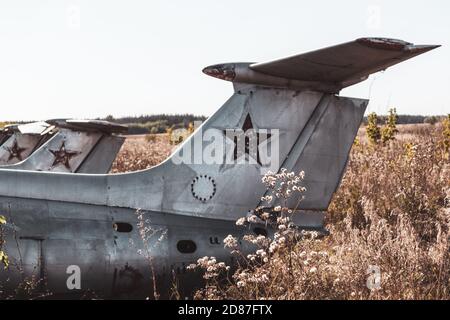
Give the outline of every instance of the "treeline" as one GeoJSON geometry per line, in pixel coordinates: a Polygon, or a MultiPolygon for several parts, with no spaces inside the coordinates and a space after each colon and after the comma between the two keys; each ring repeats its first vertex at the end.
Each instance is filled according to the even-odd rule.
{"type": "Polygon", "coordinates": [[[191,114],[159,114],[155,115],[143,115],[131,117],[114,118],[112,115],[102,119],[105,120],[128,125],[130,134],[146,134],[150,133],[154,134],[159,133],[165,133],[169,129],[188,128],[190,123],[197,121],[205,121],[207,117],[203,116],[198,116],[191,114]]]}
{"type": "MultiPolygon", "coordinates": [[[[204,121],[208,118],[204,116],[198,116],[191,114],[158,114],[154,115],[145,115],[116,118],[109,116],[104,119],[110,121],[128,125],[130,134],[166,133],[168,129],[188,128],[189,124],[195,121],[204,121]]],[[[412,124],[429,123],[433,124],[443,120],[445,116],[434,116],[412,115],[398,115],[397,124],[412,124]]],[[[379,115],[378,117],[379,123],[386,123],[388,115],[379,115]]],[[[367,125],[367,115],[364,119],[364,124],[367,125]]]]}
{"type": "MultiPolygon", "coordinates": [[[[198,116],[191,114],[157,114],[153,115],[145,115],[116,118],[109,116],[102,120],[106,120],[128,125],[130,134],[166,133],[168,129],[188,128],[190,123],[197,121],[204,121],[208,118],[204,116],[198,116]]],[[[410,124],[429,123],[433,124],[443,120],[445,116],[434,116],[412,115],[398,115],[397,124],[410,124]]],[[[388,115],[379,115],[378,118],[380,123],[385,123],[387,119],[388,115]]],[[[367,125],[367,115],[364,119],[364,124],[367,125]]]]}
{"type": "MultiPolygon", "coordinates": [[[[397,124],[417,124],[426,123],[433,124],[443,120],[446,116],[433,116],[413,115],[397,115],[397,124]]],[[[384,123],[388,120],[388,115],[378,115],[379,124],[380,123],[384,123]]],[[[368,119],[366,115],[364,118],[364,124],[367,125],[368,121],[368,119]]]]}
{"type": "MultiPolygon", "coordinates": [[[[166,133],[168,129],[188,128],[190,123],[197,121],[204,121],[208,118],[204,116],[198,116],[191,114],[156,114],[154,115],[148,115],[132,116],[116,118],[110,115],[105,118],[97,118],[100,120],[105,120],[128,125],[130,134],[166,133]]],[[[433,124],[443,120],[446,116],[433,116],[411,115],[398,115],[398,119],[397,124],[411,124],[428,123],[433,124]]],[[[387,119],[387,115],[378,115],[379,123],[385,123],[387,119]]],[[[19,121],[17,122],[0,122],[0,128],[7,124],[14,123],[28,123],[33,121],[27,121],[25,122],[19,121]]],[[[367,115],[364,119],[364,124],[367,125],[367,115]]]]}

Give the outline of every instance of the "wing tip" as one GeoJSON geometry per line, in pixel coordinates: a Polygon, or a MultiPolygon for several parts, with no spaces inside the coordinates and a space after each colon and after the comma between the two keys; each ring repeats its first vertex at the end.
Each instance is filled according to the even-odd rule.
{"type": "Polygon", "coordinates": [[[406,48],[407,50],[408,51],[414,54],[421,54],[435,49],[441,47],[441,45],[413,45],[406,48]]]}
{"type": "Polygon", "coordinates": [[[355,41],[362,45],[373,48],[377,49],[390,50],[400,51],[405,50],[416,53],[423,53],[437,48],[442,45],[415,45],[409,42],[397,39],[390,38],[370,37],[366,37],[364,38],[360,38],[355,41]]]}
{"type": "Polygon", "coordinates": [[[409,46],[413,45],[412,43],[397,39],[390,38],[372,37],[363,37],[365,38],[360,38],[356,40],[356,42],[362,45],[367,46],[372,48],[390,50],[401,50],[407,46],[409,46]]]}
{"type": "Polygon", "coordinates": [[[129,128],[125,125],[103,120],[67,119],[52,119],[45,121],[48,123],[56,127],[71,128],[78,130],[93,130],[100,131],[108,133],[127,133],[129,128]]]}

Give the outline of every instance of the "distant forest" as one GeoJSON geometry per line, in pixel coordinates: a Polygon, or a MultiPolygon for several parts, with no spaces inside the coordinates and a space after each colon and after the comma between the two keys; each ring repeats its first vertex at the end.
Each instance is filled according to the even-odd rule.
{"type": "MultiPolygon", "coordinates": [[[[157,114],[153,115],[148,115],[132,116],[116,118],[112,116],[108,116],[105,118],[96,118],[99,120],[106,120],[128,125],[130,134],[166,133],[168,129],[188,128],[189,124],[195,121],[204,121],[208,118],[205,116],[199,116],[191,114],[157,114]]],[[[444,116],[432,116],[410,115],[398,115],[398,124],[410,124],[429,123],[433,124],[443,120],[444,116]]],[[[5,125],[13,123],[28,123],[32,121],[21,122],[23,121],[19,121],[15,122],[0,122],[0,129],[5,125]]],[[[380,125],[386,122],[387,115],[379,115],[378,117],[380,125]]],[[[367,124],[367,117],[364,117],[364,124],[367,124]]]]}
{"type": "Polygon", "coordinates": [[[101,120],[105,120],[128,125],[130,134],[165,133],[169,129],[188,128],[189,124],[195,121],[203,121],[208,118],[204,116],[196,116],[192,114],[179,114],[175,115],[165,114],[160,114],[156,115],[143,115],[132,117],[113,118],[113,116],[109,116],[101,120]]]}
{"type": "MultiPolygon", "coordinates": [[[[433,124],[444,119],[445,116],[433,116],[411,115],[398,115],[398,119],[397,124],[413,124],[428,123],[433,124]]],[[[378,115],[379,123],[385,123],[387,118],[387,115],[378,115]]],[[[367,118],[365,115],[363,124],[367,124],[367,118]]]]}
{"type": "MultiPolygon", "coordinates": [[[[114,118],[113,116],[109,116],[101,120],[106,120],[129,125],[129,134],[165,133],[170,128],[174,129],[183,127],[187,128],[191,122],[198,121],[203,121],[208,118],[204,116],[196,116],[192,114],[179,114],[175,115],[167,114],[158,114],[154,115],[142,115],[133,117],[129,116],[130,117],[114,118]]],[[[438,121],[442,120],[442,116],[432,116],[410,115],[398,115],[398,124],[436,123],[438,121]]],[[[380,123],[385,123],[387,116],[383,115],[379,115],[379,119],[380,123]]],[[[364,124],[367,124],[367,116],[364,119],[364,124]]]]}

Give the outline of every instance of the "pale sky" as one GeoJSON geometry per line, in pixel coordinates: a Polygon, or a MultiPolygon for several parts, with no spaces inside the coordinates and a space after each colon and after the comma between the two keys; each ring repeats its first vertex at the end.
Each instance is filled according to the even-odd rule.
{"type": "Polygon", "coordinates": [[[441,114],[450,113],[450,2],[444,0],[412,1],[298,1],[191,0],[163,1],[136,0],[124,1],[100,0],[1,0],[0,5],[0,120],[34,120],[64,117],[85,118],[163,113],[190,113],[209,116],[233,93],[231,83],[209,77],[200,72],[204,66],[223,62],[250,61],[261,62],[296,54],[368,36],[376,36],[397,38],[418,44],[442,44],[440,48],[391,68],[384,73],[375,75],[365,82],[342,91],[343,95],[372,99],[367,110],[385,114],[392,105],[401,114],[441,114]]]}

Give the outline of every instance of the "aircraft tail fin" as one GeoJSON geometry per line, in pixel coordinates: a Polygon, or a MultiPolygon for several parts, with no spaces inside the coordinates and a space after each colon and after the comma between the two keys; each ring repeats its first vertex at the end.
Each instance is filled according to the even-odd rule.
{"type": "Polygon", "coordinates": [[[160,165],[144,172],[128,175],[111,176],[109,182],[111,186],[109,200],[112,205],[138,207],[143,209],[229,220],[235,220],[258,207],[267,189],[260,180],[267,170],[278,172],[282,167],[294,172],[305,171],[306,175],[304,185],[307,189],[304,200],[296,207],[299,197],[293,197],[287,205],[298,210],[300,219],[295,221],[301,226],[315,229],[322,227],[325,212],[342,176],[350,150],[367,105],[368,100],[338,97],[331,94],[247,85],[236,85],[234,94],[224,105],[187,139],[171,157],[160,165]],[[141,196],[143,188],[146,194],[141,196]]]}
{"type": "Polygon", "coordinates": [[[52,137],[54,133],[51,129],[52,127],[48,124],[44,122],[34,122],[32,123],[17,125],[9,125],[0,132],[0,166],[10,165],[15,164],[29,157],[31,154],[52,137]]]}
{"type": "Polygon", "coordinates": [[[111,185],[109,200],[113,205],[138,207],[144,209],[229,220],[236,219],[261,205],[261,197],[266,194],[266,188],[261,182],[262,175],[268,170],[278,172],[283,168],[293,172],[305,171],[305,198],[299,202],[299,197],[291,197],[286,205],[303,213],[298,224],[312,228],[321,227],[324,215],[344,173],[351,148],[367,107],[368,100],[342,97],[336,95],[342,88],[363,80],[373,73],[433,49],[438,46],[420,46],[399,40],[372,38],[363,38],[352,42],[288,58],[265,63],[231,63],[214,65],[203,69],[204,73],[217,78],[233,82],[235,92],[225,104],[194,132],[170,158],[160,165],[142,173],[109,178],[111,185]],[[127,192],[123,192],[123,185],[134,185],[127,192]],[[145,196],[138,195],[145,188],[145,196]]]}
{"type": "Polygon", "coordinates": [[[57,172],[76,173],[104,174],[109,172],[113,162],[125,139],[124,137],[118,136],[96,131],[83,131],[73,130],[66,128],[59,128],[58,132],[24,160],[14,164],[1,167],[7,169],[57,172]]]}
{"type": "MultiPolygon", "coordinates": [[[[139,172],[98,177],[83,175],[67,175],[64,194],[57,193],[59,175],[40,175],[38,179],[21,173],[20,183],[25,187],[12,190],[5,185],[0,187],[2,194],[19,197],[26,193],[26,188],[33,188],[35,197],[58,201],[74,201],[72,194],[77,194],[76,201],[116,207],[137,208],[144,210],[225,220],[236,220],[261,205],[261,198],[267,191],[260,178],[269,170],[277,173],[283,168],[294,172],[304,171],[306,176],[303,184],[306,188],[302,202],[297,194],[284,204],[304,215],[296,222],[309,228],[318,228],[322,226],[323,212],[327,209],[333,195],[341,180],[353,142],[363,118],[368,101],[363,99],[340,97],[335,94],[349,79],[354,82],[356,73],[364,77],[372,72],[426,51],[433,47],[415,46],[402,41],[370,39],[362,40],[267,64],[237,63],[217,65],[205,68],[204,72],[215,77],[233,82],[235,91],[233,95],[187,139],[167,160],[155,167],[139,172]],[[57,183],[47,183],[54,189],[34,187],[43,181],[57,183]],[[295,72],[295,79],[287,78],[287,72],[295,72]],[[78,195],[81,186],[87,191],[78,195]]],[[[0,172],[3,179],[17,179],[11,172],[0,172]]],[[[52,140],[62,143],[56,135],[52,140]]]]}
{"type": "Polygon", "coordinates": [[[113,135],[103,135],[100,140],[96,145],[94,149],[90,152],[88,156],[77,170],[77,173],[107,173],[110,171],[114,161],[123,144],[125,141],[125,137],[121,136],[113,135]]]}
{"type": "MultiPolygon", "coordinates": [[[[127,208],[139,208],[143,210],[202,217],[223,220],[236,220],[258,207],[266,189],[261,180],[263,174],[269,170],[277,172],[283,167],[297,172],[301,170],[306,172],[305,185],[307,189],[305,200],[300,203],[298,225],[316,230],[322,227],[323,213],[326,209],[342,175],[354,137],[357,131],[367,104],[366,100],[338,97],[331,94],[247,85],[236,85],[234,94],[220,109],[209,118],[162,164],[144,171],[124,174],[95,176],[87,175],[66,175],[61,180],[61,175],[44,173],[29,174],[22,171],[0,170],[3,181],[16,181],[18,188],[10,189],[7,183],[0,185],[0,194],[14,197],[29,197],[58,201],[71,201],[127,208]],[[64,180],[64,192],[56,192],[64,180]],[[85,192],[79,193],[81,187],[85,192]]],[[[79,169],[83,159],[78,159],[74,153],[81,150],[77,148],[91,144],[86,139],[99,142],[99,137],[92,132],[79,140],[64,139],[69,134],[61,130],[34,154],[46,152],[47,160],[45,170],[54,165],[55,171],[66,172],[62,156],[55,164],[56,156],[66,140],[65,151],[73,155],[68,164],[79,169]],[[48,152],[55,153],[55,157],[48,157],[48,152]],[[68,141],[78,141],[69,145],[68,141]]],[[[288,206],[295,209],[298,198],[292,198],[288,206]]]]}

